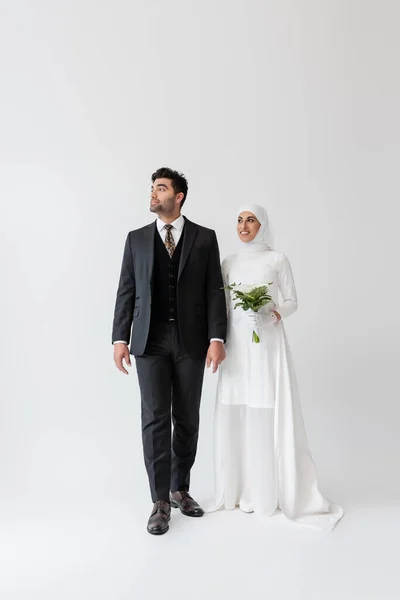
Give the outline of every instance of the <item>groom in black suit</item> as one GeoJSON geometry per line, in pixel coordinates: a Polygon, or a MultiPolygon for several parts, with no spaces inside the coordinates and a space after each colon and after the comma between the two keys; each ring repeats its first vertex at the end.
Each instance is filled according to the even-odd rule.
{"type": "Polygon", "coordinates": [[[217,239],[214,231],[193,223],[181,215],[181,209],[186,199],[188,188],[187,181],[182,174],[167,168],[161,168],[152,175],[150,211],[157,215],[156,222],[129,233],[126,241],[116,302],[113,327],[114,360],[119,370],[128,374],[123,362],[130,366],[130,354],[134,354],[141,393],[143,446],[145,462],[154,506],[147,525],[149,533],[162,534],[168,531],[171,505],[180,509],[183,514],[196,517],[203,515],[203,510],[189,494],[190,470],[195,460],[199,425],[199,412],[205,362],[215,372],[225,357],[224,343],[226,336],[226,309],[217,239]],[[171,414],[174,427],[171,445],[171,414]]]}

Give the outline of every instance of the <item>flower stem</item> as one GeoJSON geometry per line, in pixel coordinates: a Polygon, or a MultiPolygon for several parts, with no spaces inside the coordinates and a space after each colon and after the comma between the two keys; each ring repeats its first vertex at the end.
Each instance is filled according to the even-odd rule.
{"type": "Polygon", "coordinates": [[[260,343],[260,339],[256,332],[253,329],[252,342],[255,343],[260,343]]]}

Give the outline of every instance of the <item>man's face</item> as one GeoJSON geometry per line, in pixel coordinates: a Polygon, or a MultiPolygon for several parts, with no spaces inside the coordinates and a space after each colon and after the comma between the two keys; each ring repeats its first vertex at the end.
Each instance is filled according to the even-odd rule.
{"type": "Polygon", "coordinates": [[[176,194],[172,186],[172,180],[165,178],[157,178],[154,182],[151,188],[151,192],[150,211],[158,214],[160,217],[170,215],[176,212],[179,208],[180,202],[176,202],[183,194],[176,194]]]}

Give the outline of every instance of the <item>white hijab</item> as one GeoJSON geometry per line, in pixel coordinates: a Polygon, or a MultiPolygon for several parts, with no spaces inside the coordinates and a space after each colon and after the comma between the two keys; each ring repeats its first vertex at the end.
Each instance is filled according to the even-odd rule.
{"type": "Polygon", "coordinates": [[[253,204],[249,204],[239,208],[237,215],[238,216],[243,212],[251,212],[257,218],[261,225],[254,239],[248,242],[245,242],[239,239],[239,246],[238,251],[241,253],[251,253],[272,250],[271,243],[272,243],[272,239],[267,211],[259,205],[253,204]]]}

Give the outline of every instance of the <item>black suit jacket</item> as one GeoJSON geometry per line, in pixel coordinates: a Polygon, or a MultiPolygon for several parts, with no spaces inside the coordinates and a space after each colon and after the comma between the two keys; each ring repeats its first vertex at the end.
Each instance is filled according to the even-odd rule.
{"type": "MultiPolygon", "coordinates": [[[[187,353],[196,359],[205,357],[210,339],[216,338],[226,339],[226,329],[227,325],[225,295],[223,285],[217,239],[214,231],[191,222],[185,218],[185,223],[182,233],[182,250],[178,274],[177,295],[178,324],[182,343],[187,353]]],[[[155,223],[130,232],[126,241],[115,308],[112,341],[125,340],[130,342],[130,354],[140,355],[144,353],[149,333],[151,314],[152,284],[154,253],[154,236],[159,234],[155,223]]]]}

